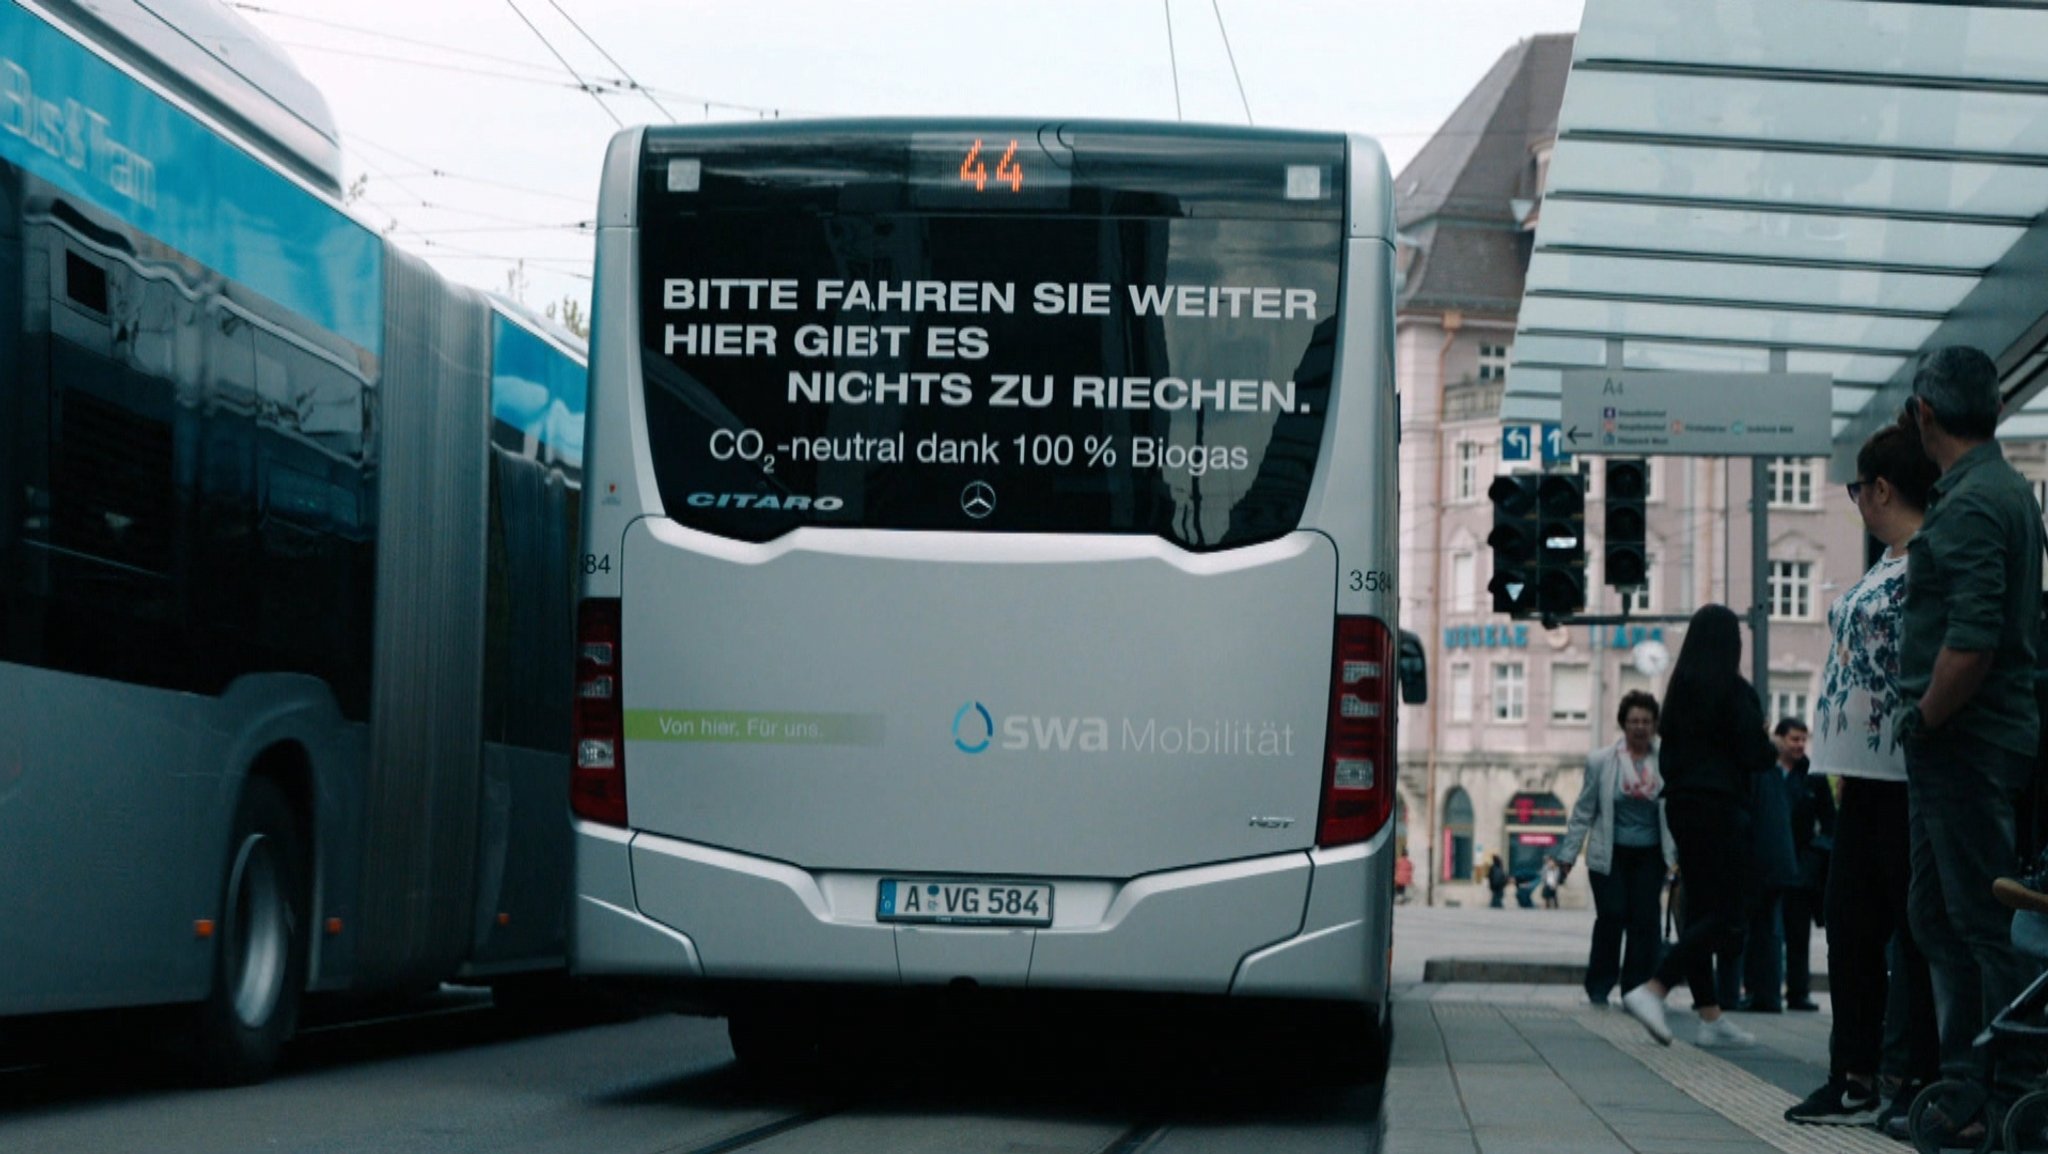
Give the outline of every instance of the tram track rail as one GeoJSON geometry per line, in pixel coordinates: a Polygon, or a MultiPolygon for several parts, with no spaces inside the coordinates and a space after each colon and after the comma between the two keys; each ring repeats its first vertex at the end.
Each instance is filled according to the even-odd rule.
{"type": "Polygon", "coordinates": [[[730,1154],[821,1122],[844,1112],[847,1107],[843,1105],[833,1105],[804,1111],[762,1124],[706,1144],[688,1147],[672,1147],[658,1154],[730,1154]]]}

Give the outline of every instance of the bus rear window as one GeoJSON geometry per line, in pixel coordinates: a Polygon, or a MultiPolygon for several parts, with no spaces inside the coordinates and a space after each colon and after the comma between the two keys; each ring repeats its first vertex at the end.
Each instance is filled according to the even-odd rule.
{"type": "Polygon", "coordinates": [[[1342,140],[1301,137],[1175,165],[1169,141],[1014,146],[999,134],[844,142],[836,149],[678,141],[649,151],[642,182],[641,301],[647,423],[655,475],[668,516],[694,528],[756,542],[808,525],[899,530],[1152,534],[1201,551],[1271,540],[1297,527],[1313,475],[1331,393],[1342,239],[1342,140]],[[1009,180],[1037,197],[1006,200],[1009,180]]]}

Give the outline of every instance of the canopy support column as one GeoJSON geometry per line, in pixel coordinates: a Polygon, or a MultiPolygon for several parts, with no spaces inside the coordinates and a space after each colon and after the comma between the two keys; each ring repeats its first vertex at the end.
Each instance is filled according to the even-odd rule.
{"type": "MultiPolygon", "coordinates": [[[[1752,603],[1750,614],[1752,649],[1752,681],[1762,711],[1768,714],[1771,699],[1768,679],[1769,659],[1770,573],[1769,548],[1769,457],[1751,457],[1752,603]]],[[[1786,373],[1788,357],[1784,347],[1769,350],[1769,372],[1786,373]]],[[[1766,716],[1766,723],[1774,723],[1776,719],[1766,716]]]]}

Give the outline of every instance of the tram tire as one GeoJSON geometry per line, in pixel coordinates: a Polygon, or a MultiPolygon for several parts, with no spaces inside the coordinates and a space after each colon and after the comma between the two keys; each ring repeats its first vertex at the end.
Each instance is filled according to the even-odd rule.
{"type": "Polygon", "coordinates": [[[192,1040],[198,1080],[209,1085],[243,1085],[263,1080],[274,1070],[283,1046],[295,1030],[307,967],[308,892],[304,837],[282,790],[266,779],[249,779],[238,807],[222,878],[221,900],[210,996],[197,1007],[192,1040]]]}

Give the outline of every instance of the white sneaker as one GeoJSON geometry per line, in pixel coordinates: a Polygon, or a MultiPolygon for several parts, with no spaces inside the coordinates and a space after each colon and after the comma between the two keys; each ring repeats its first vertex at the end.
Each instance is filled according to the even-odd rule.
{"type": "Polygon", "coordinates": [[[1752,1046],[1757,1042],[1755,1036],[1733,1022],[1725,1015],[1712,1021],[1701,1021],[1696,1043],[1700,1048],[1742,1048],[1752,1046]]]}
{"type": "Polygon", "coordinates": [[[1639,986],[1623,994],[1622,1004],[1625,1011],[1642,1023],[1654,1039],[1660,1044],[1667,1046],[1672,1044],[1673,1036],[1666,1019],[1664,1002],[1644,986],[1639,986]]]}

